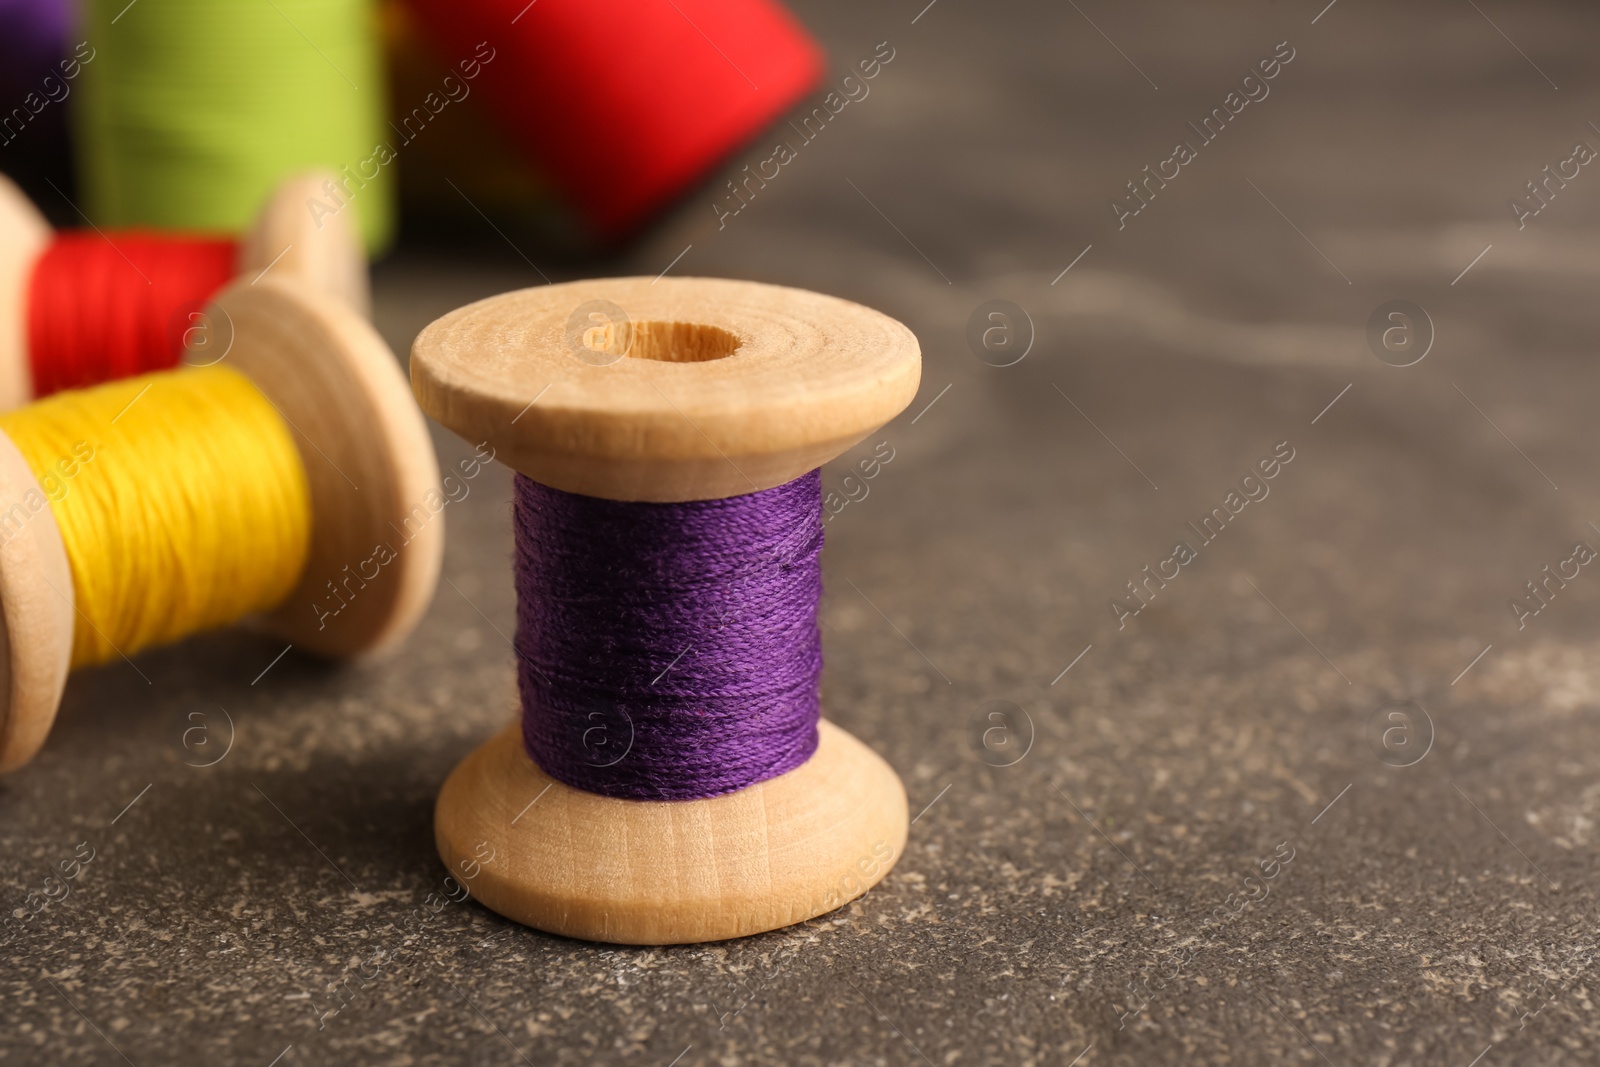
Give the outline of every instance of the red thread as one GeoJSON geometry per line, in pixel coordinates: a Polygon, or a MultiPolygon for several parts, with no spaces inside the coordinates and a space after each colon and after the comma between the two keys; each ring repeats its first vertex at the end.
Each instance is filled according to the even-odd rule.
{"type": "Polygon", "coordinates": [[[193,315],[236,274],[237,244],[227,240],[180,238],[130,230],[106,237],[97,232],[58,233],[34,266],[29,287],[28,308],[29,357],[35,397],[174,366],[178,362],[193,315]]]}
{"type": "Polygon", "coordinates": [[[525,154],[577,204],[585,218],[603,236],[618,237],[687,189],[690,184],[780,116],[818,83],[824,65],[820,49],[805,31],[776,0],[450,0],[411,0],[411,6],[454,74],[460,59],[481,76],[478,84],[525,154]]]}

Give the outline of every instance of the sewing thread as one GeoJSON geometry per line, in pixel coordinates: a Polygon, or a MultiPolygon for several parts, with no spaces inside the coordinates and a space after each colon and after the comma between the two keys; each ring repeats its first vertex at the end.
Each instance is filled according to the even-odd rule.
{"type": "MultiPolygon", "coordinates": [[[[175,0],[129,5],[126,0],[84,0],[84,37],[98,49],[99,57],[84,68],[81,98],[73,116],[79,183],[87,199],[87,212],[99,225],[226,233],[243,233],[270,192],[285,175],[313,168],[356,168],[381,137],[385,93],[376,12],[364,0],[276,0],[260,3],[231,0],[175,0]]],[[[393,230],[393,175],[374,173],[355,211],[369,253],[386,247],[393,230]]]]}
{"type": "Polygon", "coordinates": [[[35,397],[44,397],[62,389],[79,388],[177,365],[188,331],[197,321],[203,305],[232,279],[238,249],[234,241],[178,238],[137,231],[108,235],[86,231],[57,234],[34,265],[28,288],[28,353],[35,397]]]}
{"type": "Polygon", "coordinates": [[[72,575],[75,618],[72,667],[103,662],[271,609],[288,597],[306,564],[311,536],[310,493],[303,464],[290,430],[269,400],[243,374],[221,365],[131,378],[87,390],[65,392],[0,417],[0,428],[20,450],[38,480],[61,532],[72,575]]]}
{"type": "Polygon", "coordinates": [[[823,543],[819,471],[784,485],[734,498],[669,504],[620,502],[568,493],[516,476],[515,503],[518,674],[526,749],[548,774],[579,789],[614,797],[654,800],[698,799],[729,793],[797,768],[816,749],[822,657],[817,615],[821,592],[820,554],[823,543]]]}

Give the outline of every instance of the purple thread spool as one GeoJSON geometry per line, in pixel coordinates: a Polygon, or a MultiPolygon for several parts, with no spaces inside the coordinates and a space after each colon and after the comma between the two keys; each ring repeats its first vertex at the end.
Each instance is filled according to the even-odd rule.
{"type": "Polygon", "coordinates": [[[635,945],[710,941],[773,929],[833,910],[881,880],[900,853],[909,823],[904,791],[895,772],[865,745],[818,714],[821,511],[819,468],[906,408],[921,378],[917,341],[903,325],[861,305],[798,290],[724,279],[640,278],[568,283],[505,294],[457,310],[428,326],[412,346],[412,385],[424,409],[516,471],[517,664],[523,718],[470,753],[444,782],[434,816],[440,857],[483,904],[516,921],[568,936],[635,945]]]}

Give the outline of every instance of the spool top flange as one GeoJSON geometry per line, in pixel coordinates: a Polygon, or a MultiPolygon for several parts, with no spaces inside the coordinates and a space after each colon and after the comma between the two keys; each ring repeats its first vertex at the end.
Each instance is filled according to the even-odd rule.
{"type": "Polygon", "coordinates": [[[905,408],[920,381],[920,349],[912,332],[888,315],[839,298],[762,283],[702,278],[621,278],[568,283],[507,293],[464,306],[427,326],[412,345],[412,389],[426,412],[468,440],[489,442],[503,462],[541,483],[569,492],[625,501],[675,502],[742,495],[786,483],[836,457],[905,408]]]}

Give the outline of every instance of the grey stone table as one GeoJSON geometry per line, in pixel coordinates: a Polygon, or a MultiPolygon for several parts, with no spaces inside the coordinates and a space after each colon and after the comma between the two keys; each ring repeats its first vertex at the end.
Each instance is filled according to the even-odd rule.
{"type": "MultiPolygon", "coordinates": [[[[544,936],[447,897],[429,833],[432,796],[452,765],[514,713],[507,471],[492,465],[449,508],[445,580],[420,631],[389,661],[334,669],[247,632],[218,633],[73,678],[60,724],[39,760],[0,783],[0,885],[13,908],[60,862],[93,855],[72,889],[2,950],[0,1062],[70,1064],[964,1064],[1576,1064],[1600,1061],[1596,888],[1600,883],[1600,576],[1579,544],[1600,548],[1596,422],[1600,177],[1573,145],[1600,146],[1600,12],[1576,4],[1306,2],[1002,4],[803,4],[842,72],[887,40],[894,59],[734,216],[697,193],[622,259],[560,267],[524,241],[400,253],[377,272],[378,322],[399,353],[427,320],[473,297],[586,273],[714,273],[837,292],[904,319],[925,345],[925,383],[908,413],[823,475],[830,491],[880,439],[895,455],[828,526],[825,712],[881,751],[904,777],[917,819],[895,872],[864,900],[792,929],[725,944],[654,949],[604,947],[544,936]],[[968,319],[988,299],[1010,300],[1018,364],[967,342],[968,319]],[[1368,318],[1397,298],[1421,305],[1389,340],[1369,348],[1368,318]],[[1243,81],[1283,43],[1271,82],[1243,81]],[[1243,480],[1277,450],[1275,478],[1243,480]]],[[[444,463],[469,450],[437,432],[444,463]]],[[[772,155],[758,144],[729,171],[772,155]]]]}

